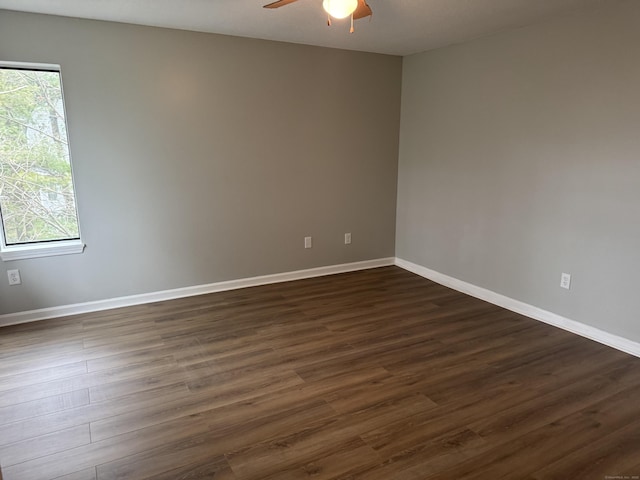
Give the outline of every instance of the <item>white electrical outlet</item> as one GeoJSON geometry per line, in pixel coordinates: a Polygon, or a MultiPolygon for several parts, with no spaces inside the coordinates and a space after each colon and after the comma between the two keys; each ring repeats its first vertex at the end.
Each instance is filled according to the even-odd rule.
{"type": "Polygon", "coordinates": [[[312,237],[309,236],[304,238],[304,247],[305,249],[309,249],[312,248],[312,237]]]}
{"type": "Polygon", "coordinates": [[[9,285],[20,285],[21,283],[20,271],[17,269],[13,269],[15,270],[9,270],[7,271],[9,283],[9,285]]]}
{"type": "Polygon", "coordinates": [[[347,245],[352,243],[352,238],[351,233],[345,233],[344,238],[344,243],[347,245]]]}
{"type": "Polygon", "coordinates": [[[562,273],[561,278],[560,287],[568,290],[570,289],[571,279],[571,274],[566,273],[562,273]]]}

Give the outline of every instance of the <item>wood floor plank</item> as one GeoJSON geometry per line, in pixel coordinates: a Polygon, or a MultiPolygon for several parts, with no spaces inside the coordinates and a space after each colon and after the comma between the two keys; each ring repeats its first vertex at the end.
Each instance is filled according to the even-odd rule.
{"type": "Polygon", "coordinates": [[[535,396],[535,392],[523,390],[520,386],[507,384],[499,387],[495,387],[480,394],[474,395],[459,399],[455,404],[440,405],[430,410],[417,412],[413,415],[407,415],[397,420],[360,434],[362,438],[379,453],[382,458],[391,458],[405,451],[409,451],[418,446],[430,443],[439,438],[458,431],[468,430],[467,424],[485,417],[495,404],[500,405],[525,401],[535,396]]]}
{"type": "Polygon", "coordinates": [[[420,394],[381,403],[353,413],[340,415],[327,421],[322,421],[299,430],[294,433],[228,453],[227,458],[233,470],[239,478],[258,479],[264,476],[275,475],[278,471],[311,462],[315,459],[334,454],[345,449],[356,448],[366,445],[359,435],[362,433],[392,421],[400,416],[408,415],[433,408],[433,403],[420,394]]]}
{"type": "MultiPolygon", "coordinates": [[[[208,461],[208,470],[216,479],[220,474],[229,476],[230,468],[224,456],[213,457],[208,444],[210,440],[207,435],[187,439],[184,446],[173,444],[171,448],[157,449],[128,457],[115,462],[97,466],[97,480],[118,480],[122,479],[133,480],[141,480],[149,478],[157,478],[157,476],[171,471],[182,470],[198,462],[208,461]]],[[[189,468],[187,472],[194,473],[189,468]]]]}
{"type": "Polygon", "coordinates": [[[200,463],[196,463],[154,475],[152,480],[237,480],[228,464],[221,465],[219,461],[213,460],[200,463]]]}
{"type": "Polygon", "coordinates": [[[91,468],[85,469],[84,470],[57,477],[55,480],[96,480],[96,471],[95,467],[91,468]]]}
{"type": "Polygon", "coordinates": [[[91,402],[93,404],[103,402],[108,402],[120,398],[124,398],[137,393],[151,392],[162,387],[170,387],[174,385],[184,383],[187,374],[181,370],[169,369],[165,372],[159,371],[153,375],[144,377],[139,379],[133,378],[104,385],[98,385],[94,386],[89,389],[91,402]]]}
{"type": "Polygon", "coordinates": [[[413,444],[409,447],[389,455],[381,456],[385,460],[379,463],[370,463],[350,471],[340,479],[361,480],[420,480],[431,474],[439,472],[470,458],[486,449],[486,442],[473,432],[465,428],[458,428],[441,435],[436,435],[424,442],[413,444]]]}
{"type": "Polygon", "coordinates": [[[248,445],[273,438],[279,431],[292,429],[297,426],[325,421],[333,416],[334,412],[324,402],[312,401],[274,412],[265,412],[263,416],[229,423],[224,411],[210,410],[201,415],[202,421],[209,426],[208,431],[180,441],[170,441],[159,447],[98,466],[98,477],[102,479],[128,478],[145,478],[173,468],[184,466],[194,462],[201,462],[216,456],[223,458],[224,452],[244,447],[248,445]]]}
{"type": "Polygon", "coordinates": [[[29,440],[11,444],[0,447],[0,464],[5,468],[18,463],[55,453],[83,445],[89,444],[91,440],[88,423],[64,430],[57,431],[53,433],[37,437],[29,440]]]}
{"type": "Polygon", "coordinates": [[[71,377],[87,373],[87,366],[85,361],[71,363],[22,373],[17,375],[7,376],[0,378],[0,391],[14,389],[23,386],[27,386],[36,383],[43,383],[49,381],[71,377]]]}
{"type": "Polygon", "coordinates": [[[177,363],[173,355],[173,347],[162,346],[147,348],[137,351],[128,352],[94,358],[86,361],[88,373],[98,372],[104,370],[111,370],[125,367],[133,365],[146,364],[157,362],[177,363]]]}
{"type": "MultiPolygon", "coordinates": [[[[628,416],[630,411],[623,399],[639,393],[640,386],[608,397],[593,405],[542,426],[511,441],[498,444],[484,452],[443,472],[427,478],[431,479],[460,478],[478,479],[511,476],[530,476],[535,473],[536,465],[547,465],[564,458],[581,447],[590,444],[608,433],[621,429],[631,422],[637,423],[637,418],[628,416]],[[615,418],[611,418],[611,413],[615,411],[619,412],[615,418]]],[[[621,446],[620,441],[627,439],[616,436],[609,440],[615,445],[621,446]]],[[[632,455],[640,445],[636,441],[629,448],[632,455]]]]}
{"type": "MultiPolygon", "coordinates": [[[[327,480],[334,479],[359,468],[364,465],[376,464],[380,461],[374,451],[369,446],[356,444],[352,447],[343,449],[325,456],[318,455],[313,461],[299,465],[293,465],[289,467],[279,469],[275,472],[267,476],[259,477],[262,480],[298,480],[311,478],[315,480],[327,480]]],[[[250,477],[239,477],[242,478],[252,478],[250,477]]]]}
{"type": "Polygon", "coordinates": [[[506,409],[500,411],[500,415],[488,415],[484,418],[469,424],[469,428],[483,437],[497,443],[504,443],[525,435],[529,432],[584,408],[595,402],[608,398],[612,395],[624,390],[623,386],[603,377],[594,377],[560,388],[545,395],[539,396],[506,409]]]}
{"type": "Polygon", "coordinates": [[[454,291],[396,267],[381,268],[242,289],[0,328],[0,460],[5,480],[276,480],[423,480],[507,478],[521,480],[565,479],[602,480],[607,475],[640,474],[640,455],[640,359],[625,354],[454,291]]]}
{"type": "MultiPolygon", "coordinates": [[[[84,355],[82,339],[80,339],[70,341],[66,339],[60,339],[52,341],[52,345],[42,346],[35,345],[31,347],[21,349],[19,353],[11,356],[3,354],[3,360],[0,366],[0,377],[13,376],[34,371],[77,362],[85,360],[84,355]]],[[[10,335],[4,331],[3,336],[10,335]]]]}
{"type": "MultiPolygon", "coordinates": [[[[334,457],[342,451],[368,450],[366,444],[357,436],[345,439],[341,438],[334,438],[329,442],[319,442],[312,439],[306,442],[302,439],[296,439],[292,436],[280,440],[262,449],[258,448],[251,449],[244,454],[236,452],[227,455],[232,469],[239,480],[255,480],[267,478],[278,478],[292,471],[298,473],[304,472],[309,477],[317,469],[306,470],[308,464],[321,459],[334,457]],[[288,442],[294,442],[293,446],[288,442]]],[[[372,456],[374,452],[368,451],[368,455],[372,456]]],[[[307,433],[302,431],[301,436],[307,433]]]]}
{"type": "MultiPolygon", "coordinates": [[[[158,405],[169,401],[187,397],[190,393],[184,383],[177,383],[140,392],[109,401],[88,403],[89,396],[87,390],[80,391],[83,395],[83,402],[66,409],[60,409],[48,414],[26,418],[0,426],[0,437],[4,443],[12,443],[52,433],[58,430],[70,428],[81,424],[94,422],[125,413],[130,413],[150,409],[158,405]]],[[[20,406],[29,404],[18,404],[20,406]]]]}
{"type": "Polygon", "coordinates": [[[17,479],[22,480],[38,480],[51,479],[72,473],[158,447],[166,443],[168,439],[179,441],[208,431],[208,427],[199,415],[187,418],[183,418],[126,434],[74,448],[50,455],[44,456],[8,467],[2,470],[7,480],[17,479]]]}
{"type": "MultiPolygon", "coordinates": [[[[341,413],[357,412],[400,396],[408,395],[419,389],[418,385],[422,379],[420,377],[408,376],[397,376],[389,374],[387,376],[347,386],[338,390],[334,390],[325,394],[322,398],[329,403],[336,412],[341,413]]],[[[435,407],[435,403],[428,399],[435,407]]]]}
{"type": "Polygon", "coordinates": [[[219,385],[215,384],[209,388],[200,391],[185,398],[180,397],[175,400],[167,400],[160,404],[148,408],[143,412],[128,412],[91,423],[92,439],[99,440],[172,420],[193,416],[224,406],[246,401],[269,392],[276,392],[288,387],[300,385],[302,381],[294,373],[286,373],[280,375],[272,376],[267,380],[263,379],[257,384],[248,384],[240,379],[236,382],[230,382],[226,385],[219,385]]]}
{"type": "Polygon", "coordinates": [[[155,375],[167,374],[178,369],[173,359],[169,359],[154,361],[147,364],[129,365],[119,368],[90,374],[86,373],[41,383],[35,383],[0,392],[0,407],[71,392],[77,390],[88,389],[105,389],[113,383],[155,375]]]}
{"type": "Polygon", "coordinates": [[[630,409],[627,400],[630,395],[637,395],[640,390],[636,387],[622,392],[596,404],[588,407],[577,414],[594,419],[598,424],[599,435],[591,442],[583,442],[582,446],[537,471],[532,475],[539,480],[569,478],[601,478],[621,476],[640,476],[640,457],[637,452],[640,447],[640,420],[635,415],[634,409],[630,409]]]}
{"type": "Polygon", "coordinates": [[[557,480],[569,478],[594,478],[627,479],[640,478],[640,461],[637,456],[638,448],[640,448],[640,422],[633,422],[614,433],[596,441],[591,445],[583,448],[565,457],[558,460],[551,465],[535,473],[534,478],[538,480],[557,480]]]}
{"type": "Polygon", "coordinates": [[[89,395],[88,388],[67,393],[44,398],[32,401],[14,404],[0,408],[0,426],[9,423],[18,422],[22,420],[31,420],[45,415],[79,407],[89,404],[89,395]]]}

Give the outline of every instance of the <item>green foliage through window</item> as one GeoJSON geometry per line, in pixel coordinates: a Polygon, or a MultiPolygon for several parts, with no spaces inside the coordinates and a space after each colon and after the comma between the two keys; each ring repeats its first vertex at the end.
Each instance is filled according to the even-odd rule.
{"type": "Polygon", "coordinates": [[[61,83],[59,72],[5,67],[0,65],[0,209],[6,245],[13,245],[47,241],[79,239],[79,231],[73,185],[61,83]]]}

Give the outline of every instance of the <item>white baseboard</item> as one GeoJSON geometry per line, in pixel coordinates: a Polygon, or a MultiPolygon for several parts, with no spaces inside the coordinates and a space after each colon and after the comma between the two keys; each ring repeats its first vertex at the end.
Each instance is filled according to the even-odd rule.
{"type": "Polygon", "coordinates": [[[396,265],[406,270],[445,286],[504,308],[592,340],[629,354],[640,357],[640,343],[616,335],[542,309],[466,282],[402,259],[396,258],[396,265]]]}
{"type": "Polygon", "coordinates": [[[0,315],[0,327],[46,319],[100,311],[117,308],[218,292],[316,277],[394,265],[395,259],[391,257],[345,264],[335,265],[282,273],[241,279],[220,282],[128,296],[74,304],[0,315]]]}
{"type": "Polygon", "coordinates": [[[115,298],[0,315],[0,327],[46,319],[100,311],[117,308],[243,288],[336,274],[394,265],[445,286],[504,308],[595,341],[640,358],[640,343],[613,334],[525,303],[399,258],[383,258],[373,260],[336,265],[227,281],[115,298]]]}

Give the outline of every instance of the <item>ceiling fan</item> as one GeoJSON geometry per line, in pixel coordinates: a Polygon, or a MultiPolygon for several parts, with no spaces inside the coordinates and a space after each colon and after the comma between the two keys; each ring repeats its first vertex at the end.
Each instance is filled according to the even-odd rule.
{"type": "MultiPolygon", "coordinates": [[[[365,0],[323,0],[323,7],[328,15],[328,25],[331,26],[331,18],[342,19],[351,16],[351,26],[350,33],[354,33],[354,20],[360,19],[372,15],[371,9],[365,0]]],[[[295,2],[299,0],[280,0],[264,5],[264,8],[275,9],[295,2]]]]}

